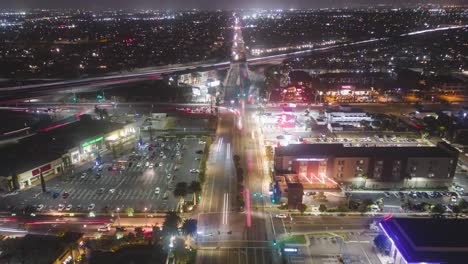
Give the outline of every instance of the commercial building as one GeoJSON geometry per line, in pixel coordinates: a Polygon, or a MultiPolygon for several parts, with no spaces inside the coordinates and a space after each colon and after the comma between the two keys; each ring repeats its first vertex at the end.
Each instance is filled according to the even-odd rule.
{"type": "Polygon", "coordinates": [[[347,106],[340,106],[340,109],[330,109],[325,112],[326,119],[328,124],[348,125],[351,126],[360,126],[360,121],[365,121],[372,122],[373,118],[369,114],[358,108],[351,108],[347,106]]]}
{"type": "Polygon", "coordinates": [[[104,151],[114,151],[119,152],[123,145],[132,140],[137,138],[138,130],[132,125],[125,125],[103,121],[93,120],[88,116],[84,115],[80,121],[72,123],[44,132],[40,132],[30,137],[19,140],[19,142],[0,148],[0,159],[2,163],[0,167],[0,190],[4,191],[8,191],[27,188],[31,186],[39,184],[41,175],[46,179],[61,175],[72,173],[74,168],[78,165],[88,161],[95,161],[104,151]]]}
{"type": "Polygon", "coordinates": [[[458,158],[458,151],[446,143],[442,142],[433,147],[346,147],[342,144],[297,144],[276,148],[274,164],[276,179],[283,183],[302,183],[305,189],[342,189],[363,188],[378,189],[447,187],[451,185],[457,164],[458,158]]]}
{"type": "Polygon", "coordinates": [[[466,238],[468,235],[468,220],[464,219],[447,219],[425,218],[390,218],[380,222],[380,226],[383,231],[391,243],[390,256],[394,264],[427,263],[436,264],[452,264],[466,263],[468,258],[468,241],[466,238]]]}

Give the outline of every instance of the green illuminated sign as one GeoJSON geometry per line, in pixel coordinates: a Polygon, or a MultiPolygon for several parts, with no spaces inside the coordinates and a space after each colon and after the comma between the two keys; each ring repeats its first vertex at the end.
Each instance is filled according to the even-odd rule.
{"type": "Polygon", "coordinates": [[[103,140],[104,138],[105,137],[100,137],[89,141],[82,144],[82,147],[85,147],[95,143],[103,140]]]}

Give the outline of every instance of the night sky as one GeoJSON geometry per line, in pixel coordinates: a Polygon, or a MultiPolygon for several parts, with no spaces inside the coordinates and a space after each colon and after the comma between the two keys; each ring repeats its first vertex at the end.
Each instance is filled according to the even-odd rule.
{"type": "Polygon", "coordinates": [[[447,3],[462,4],[466,4],[468,0],[434,0],[430,1],[424,0],[234,0],[141,0],[0,0],[0,8],[84,8],[91,9],[114,8],[129,8],[133,9],[146,8],[174,9],[179,8],[221,9],[246,8],[313,8],[336,7],[374,6],[378,4],[391,4],[395,6],[411,3],[426,3],[443,4],[447,3]]]}

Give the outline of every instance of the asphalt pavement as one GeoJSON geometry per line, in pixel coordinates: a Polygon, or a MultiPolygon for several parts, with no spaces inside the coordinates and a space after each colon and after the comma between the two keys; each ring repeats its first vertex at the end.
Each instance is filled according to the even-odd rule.
{"type": "MultiPolygon", "coordinates": [[[[164,211],[177,209],[178,200],[172,193],[175,184],[183,181],[189,183],[195,180],[197,173],[191,173],[190,169],[198,169],[200,162],[200,154],[196,154],[196,150],[201,150],[205,147],[198,138],[185,138],[165,137],[152,143],[160,145],[150,151],[146,149],[117,158],[115,162],[109,161],[102,164],[102,172],[95,168],[82,177],[82,172],[89,168],[89,163],[75,170],[75,173],[71,179],[64,181],[62,177],[58,176],[46,182],[47,188],[51,193],[42,193],[40,184],[16,195],[5,197],[1,204],[4,209],[9,205],[44,205],[43,212],[57,212],[60,203],[66,206],[71,205],[71,212],[86,211],[90,204],[95,204],[95,212],[115,211],[118,207],[123,213],[126,207],[143,212],[145,207],[149,211],[164,211]],[[124,159],[125,169],[120,170],[116,161],[124,159]],[[59,197],[53,199],[52,192],[60,193],[59,197]],[[68,193],[68,197],[64,198],[63,193],[68,193]],[[177,151],[177,143],[181,145],[177,151]],[[95,176],[101,172],[101,177],[95,176]],[[155,192],[158,186],[159,193],[155,192]],[[179,150],[180,156],[176,155],[179,150]],[[130,161],[132,165],[128,167],[130,161]]],[[[64,208],[63,213],[68,211],[64,208]]]]}

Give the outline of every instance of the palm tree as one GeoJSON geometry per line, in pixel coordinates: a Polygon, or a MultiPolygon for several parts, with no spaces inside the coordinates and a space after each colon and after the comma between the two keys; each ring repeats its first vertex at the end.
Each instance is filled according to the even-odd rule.
{"type": "Polygon", "coordinates": [[[192,237],[196,234],[197,230],[197,220],[195,219],[185,219],[182,225],[182,232],[186,237],[187,244],[190,248],[190,241],[189,237],[192,237]]]}
{"type": "Polygon", "coordinates": [[[181,221],[181,219],[179,215],[178,215],[176,211],[170,211],[166,214],[165,218],[162,228],[163,235],[167,237],[168,236],[174,235],[178,233],[178,226],[181,221]]]}
{"type": "Polygon", "coordinates": [[[184,202],[184,198],[187,194],[188,192],[187,183],[185,182],[178,182],[173,192],[174,196],[178,198],[179,200],[179,206],[182,206],[184,202]]]}
{"type": "Polygon", "coordinates": [[[189,192],[192,192],[194,197],[194,205],[198,204],[197,203],[197,194],[201,192],[202,189],[201,186],[200,182],[196,181],[192,181],[189,186],[188,188],[189,192]]]}

